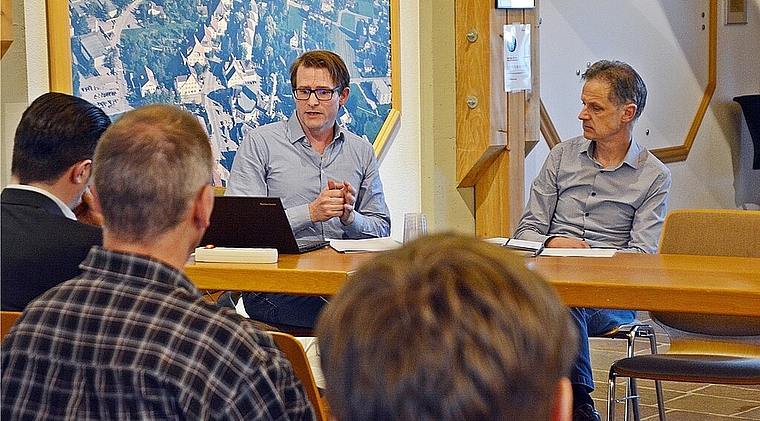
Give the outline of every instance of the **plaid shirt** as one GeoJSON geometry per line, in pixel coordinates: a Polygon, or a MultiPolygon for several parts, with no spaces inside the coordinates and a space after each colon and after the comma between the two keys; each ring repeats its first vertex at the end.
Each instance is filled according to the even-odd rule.
{"type": "Polygon", "coordinates": [[[287,359],[274,344],[272,338],[229,310],[221,310],[209,303],[185,275],[157,261],[141,256],[112,252],[94,246],[81,266],[83,274],[50,290],[28,305],[14,328],[2,343],[2,420],[38,418],[47,420],[138,419],[249,419],[264,420],[315,419],[315,414],[287,359]]]}

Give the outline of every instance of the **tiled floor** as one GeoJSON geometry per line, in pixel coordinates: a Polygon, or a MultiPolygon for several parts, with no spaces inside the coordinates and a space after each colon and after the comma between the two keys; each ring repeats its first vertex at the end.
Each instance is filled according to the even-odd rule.
{"type": "MultiPolygon", "coordinates": [[[[667,421],[755,420],[760,420],[760,386],[732,386],[689,383],[663,382],[663,386],[667,421]]],[[[596,338],[591,338],[592,363],[595,379],[596,389],[592,395],[599,411],[603,414],[602,418],[606,419],[607,381],[610,363],[625,356],[625,341],[596,338]]],[[[654,381],[638,380],[639,394],[641,398],[641,420],[657,420],[658,416],[654,381]]],[[[665,352],[669,345],[666,335],[658,328],[658,352],[665,352]]],[[[639,339],[637,343],[637,353],[649,352],[648,343],[639,339]]],[[[618,397],[623,394],[624,379],[618,379],[618,397]]],[[[617,406],[617,420],[623,420],[623,404],[617,406]]],[[[646,313],[639,313],[640,320],[651,323],[646,313]]]]}

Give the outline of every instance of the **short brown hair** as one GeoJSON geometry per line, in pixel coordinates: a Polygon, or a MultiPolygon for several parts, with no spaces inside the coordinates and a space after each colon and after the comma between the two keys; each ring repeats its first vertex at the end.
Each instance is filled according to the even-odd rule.
{"type": "Polygon", "coordinates": [[[358,270],[331,301],[318,322],[317,330],[329,405],[338,420],[412,419],[417,420],[504,419],[549,419],[556,400],[559,378],[568,376],[576,354],[577,340],[567,309],[561,304],[554,290],[536,274],[526,269],[524,261],[504,249],[469,236],[454,234],[438,234],[420,238],[396,250],[379,255],[358,270]]]}
{"type": "Polygon", "coordinates": [[[309,68],[322,68],[328,70],[333,80],[333,82],[337,84],[336,88],[345,88],[349,86],[350,82],[350,74],[342,58],[333,52],[325,50],[312,50],[304,53],[293,62],[290,67],[290,77],[292,89],[297,89],[297,84],[296,75],[298,70],[301,66],[309,68]]]}

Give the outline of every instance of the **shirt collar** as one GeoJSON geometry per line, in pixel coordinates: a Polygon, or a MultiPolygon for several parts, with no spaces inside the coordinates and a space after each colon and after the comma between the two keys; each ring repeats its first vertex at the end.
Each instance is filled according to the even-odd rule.
{"type": "Polygon", "coordinates": [[[53,201],[60,209],[65,216],[70,219],[75,220],[77,219],[73,211],[59,198],[53,194],[46,190],[33,186],[29,185],[17,184],[10,184],[5,187],[10,188],[35,192],[43,195],[47,197],[53,201]]]}
{"type": "Polygon", "coordinates": [[[122,277],[126,281],[149,282],[156,282],[178,288],[184,288],[196,296],[202,296],[201,292],[183,272],[152,257],[151,256],[107,249],[102,246],[95,245],[90,248],[87,257],[79,264],[80,269],[94,273],[98,276],[109,274],[122,277]]]}
{"type": "MultiPolygon", "coordinates": [[[[637,143],[634,139],[631,139],[631,143],[625,157],[621,163],[615,168],[619,168],[622,164],[626,164],[635,169],[638,168],[641,153],[642,149],[637,143]]],[[[587,139],[588,143],[587,147],[581,151],[582,154],[586,154],[588,158],[593,160],[593,150],[595,147],[595,142],[587,139]]]]}
{"type": "MultiPolygon", "coordinates": [[[[286,123],[288,128],[289,136],[289,140],[291,144],[295,144],[296,142],[303,141],[306,137],[305,133],[297,117],[295,111],[293,113],[286,123]]],[[[337,124],[337,120],[333,125],[334,135],[333,142],[343,139],[343,130],[341,126],[337,124]]]]}

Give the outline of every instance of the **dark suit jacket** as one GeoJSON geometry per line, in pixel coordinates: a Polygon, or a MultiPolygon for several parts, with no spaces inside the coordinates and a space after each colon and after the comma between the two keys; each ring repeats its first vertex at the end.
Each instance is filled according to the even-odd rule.
{"type": "Polygon", "coordinates": [[[0,195],[2,214],[0,233],[0,262],[1,310],[21,311],[30,301],[56,284],[74,277],[80,273],[78,266],[85,257],[92,245],[102,245],[102,229],[97,227],[66,218],[60,209],[50,198],[35,192],[10,188],[5,188],[0,195]]]}

